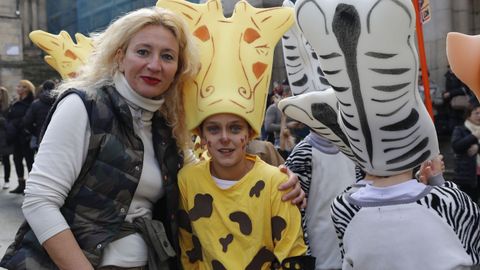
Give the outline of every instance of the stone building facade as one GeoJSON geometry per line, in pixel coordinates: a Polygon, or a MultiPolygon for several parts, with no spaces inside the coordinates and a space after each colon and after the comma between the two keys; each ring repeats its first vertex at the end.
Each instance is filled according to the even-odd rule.
{"type": "Polygon", "coordinates": [[[28,33],[36,29],[47,29],[46,17],[46,0],[2,0],[0,3],[0,34],[2,37],[0,40],[0,85],[7,87],[14,98],[15,87],[19,80],[24,79],[31,80],[35,85],[39,85],[42,81],[56,75],[44,62],[42,58],[41,51],[32,44],[28,37],[28,33]]]}
{"type": "Polygon", "coordinates": [[[428,66],[430,71],[431,79],[439,85],[440,89],[444,89],[445,83],[444,75],[447,70],[448,62],[446,56],[446,34],[453,31],[468,34],[480,34],[480,1],[476,0],[430,0],[431,12],[431,20],[423,25],[423,30],[425,42],[425,48],[428,66]]]}

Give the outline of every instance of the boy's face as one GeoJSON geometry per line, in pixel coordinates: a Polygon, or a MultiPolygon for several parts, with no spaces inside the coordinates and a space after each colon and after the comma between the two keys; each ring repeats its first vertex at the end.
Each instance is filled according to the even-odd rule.
{"type": "Polygon", "coordinates": [[[248,123],[241,117],[231,114],[224,113],[211,116],[204,120],[201,127],[201,134],[202,144],[206,145],[209,152],[215,165],[223,168],[236,169],[233,167],[242,165],[246,154],[246,148],[252,134],[252,131],[248,123]]]}

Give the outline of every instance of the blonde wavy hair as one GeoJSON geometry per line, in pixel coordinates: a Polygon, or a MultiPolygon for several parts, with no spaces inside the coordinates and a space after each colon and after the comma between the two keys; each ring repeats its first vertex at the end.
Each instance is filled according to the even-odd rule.
{"type": "Polygon", "coordinates": [[[10,101],[9,98],[9,94],[7,88],[0,86],[0,112],[2,113],[8,110],[9,105],[10,101]]]}
{"type": "Polygon", "coordinates": [[[128,13],[114,21],[102,32],[89,34],[93,41],[94,50],[86,64],[79,71],[77,77],[63,82],[58,88],[58,92],[62,92],[70,88],[82,89],[88,92],[95,91],[105,85],[113,85],[113,75],[119,71],[117,50],[121,50],[125,53],[132,37],[147,25],[160,25],[171,31],[179,44],[179,55],[178,68],[173,83],[163,95],[165,102],[160,111],[171,128],[178,145],[182,149],[191,145],[190,135],[185,123],[185,114],[183,105],[184,95],[182,90],[185,82],[194,78],[198,71],[199,65],[198,53],[191,34],[182,18],[169,10],[157,7],[149,7],[136,10],[128,13]]]}

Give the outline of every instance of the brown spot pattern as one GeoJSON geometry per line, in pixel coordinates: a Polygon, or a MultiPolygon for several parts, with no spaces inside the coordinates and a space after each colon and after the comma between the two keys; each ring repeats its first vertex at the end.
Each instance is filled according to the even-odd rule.
{"type": "Polygon", "coordinates": [[[219,241],[222,246],[222,250],[223,252],[227,252],[228,248],[228,245],[233,242],[233,236],[232,234],[228,234],[225,238],[220,238],[219,241]]]}
{"type": "Polygon", "coordinates": [[[65,57],[69,58],[73,60],[76,60],[77,59],[77,55],[73,52],[71,50],[67,49],[64,54],[65,56],[65,57]]]}
{"type": "Polygon", "coordinates": [[[222,263],[216,260],[212,260],[212,269],[215,270],[226,270],[226,269],[222,263]]]}
{"type": "Polygon", "coordinates": [[[252,70],[254,74],[257,79],[261,77],[267,68],[269,66],[266,64],[261,62],[257,62],[252,65],[252,70]]]}
{"type": "Polygon", "coordinates": [[[197,261],[203,261],[202,248],[202,247],[199,240],[197,236],[193,235],[192,236],[192,240],[193,248],[185,253],[187,254],[190,263],[194,263],[197,261]]]}
{"type": "Polygon", "coordinates": [[[278,241],[281,240],[281,235],[283,231],[286,227],[286,222],[282,217],[278,216],[274,216],[271,220],[272,228],[272,238],[274,241],[278,241]]]}
{"type": "Polygon", "coordinates": [[[265,263],[269,262],[273,262],[275,259],[275,257],[273,253],[265,247],[262,247],[257,253],[250,263],[249,263],[245,269],[248,270],[260,270],[265,263]]]}
{"type": "Polygon", "coordinates": [[[209,194],[196,194],[194,200],[194,204],[193,208],[189,210],[189,216],[191,221],[195,221],[203,217],[210,217],[212,213],[213,209],[212,202],[213,204],[213,197],[209,194]]]}
{"type": "Polygon", "coordinates": [[[261,191],[265,188],[265,182],[262,180],[260,180],[255,183],[255,184],[251,189],[249,193],[250,198],[251,197],[256,196],[257,198],[261,196],[260,195],[261,191]]]}
{"type": "Polygon", "coordinates": [[[192,229],[190,219],[188,213],[184,210],[182,209],[177,212],[179,227],[185,229],[187,232],[192,233],[192,229]]]}
{"type": "Polygon", "coordinates": [[[246,213],[239,211],[235,212],[234,212],[229,215],[230,220],[234,222],[237,222],[239,225],[241,233],[245,235],[250,235],[252,231],[252,223],[249,217],[246,213]]]}
{"type": "Polygon", "coordinates": [[[193,32],[193,35],[200,39],[203,43],[204,42],[210,39],[210,34],[208,28],[204,25],[202,25],[193,32]]]}
{"type": "Polygon", "coordinates": [[[249,44],[253,42],[259,38],[260,38],[260,35],[255,29],[251,28],[247,28],[244,33],[244,41],[248,43],[249,44]]]}

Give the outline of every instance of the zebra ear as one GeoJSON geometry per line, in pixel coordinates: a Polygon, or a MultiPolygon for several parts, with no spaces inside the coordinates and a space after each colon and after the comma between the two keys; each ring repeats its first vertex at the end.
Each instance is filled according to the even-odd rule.
{"type": "Polygon", "coordinates": [[[303,123],[307,126],[314,132],[334,144],[348,157],[356,163],[358,163],[350,147],[346,136],[338,123],[338,104],[334,92],[332,88],[328,88],[323,91],[315,91],[292,97],[282,99],[278,104],[278,108],[286,115],[295,120],[303,123]]]}
{"type": "Polygon", "coordinates": [[[410,170],[439,153],[438,142],[434,125],[425,108],[417,89],[418,59],[414,42],[415,13],[411,0],[380,1],[376,0],[365,0],[361,1],[351,0],[298,0],[295,5],[296,19],[302,32],[318,54],[322,69],[335,92],[339,105],[340,124],[349,141],[352,150],[362,168],[372,175],[385,176],[394,175],[410,170]]]}
{"type": "MultiPolygon", "coordinates": [[[[320,66],[317,55],[311,46],[300,31],[296,25],[294,25],[283,35],[282,44],[284,59],[288,79],[293,96],[313,91],[320,91],[329,88],[328,82],[325,78],[320,66]]],[[[289,0],[285,0],[283,4],[284,7],[292,7],[295,5],[289,0]]]]}

